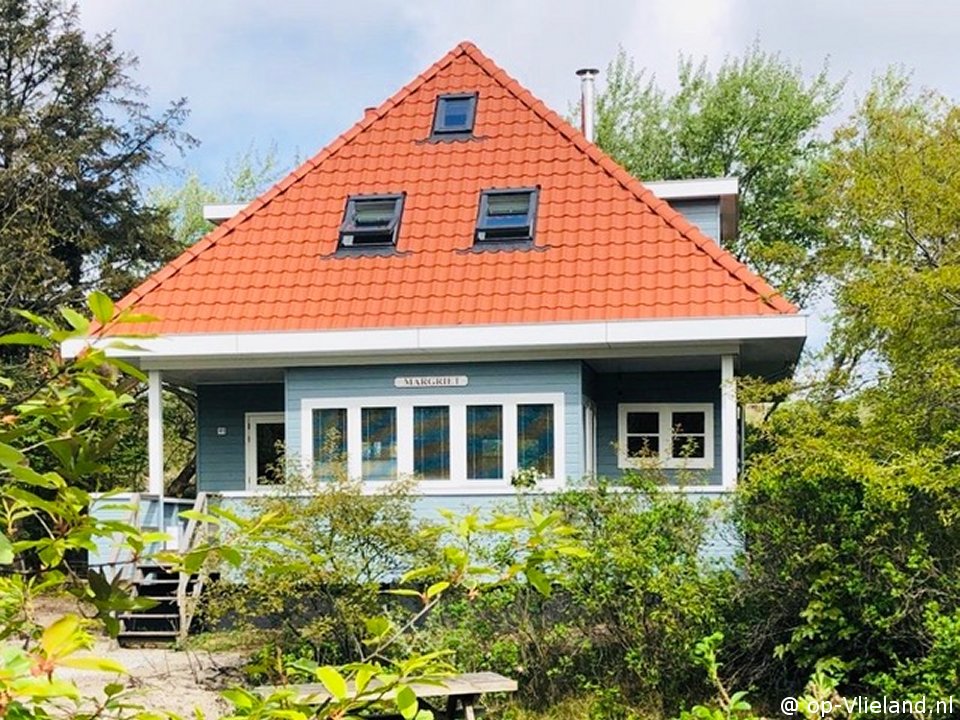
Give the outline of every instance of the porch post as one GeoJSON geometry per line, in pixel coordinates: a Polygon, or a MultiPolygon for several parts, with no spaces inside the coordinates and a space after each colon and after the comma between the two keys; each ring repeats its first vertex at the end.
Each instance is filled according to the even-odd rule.
{"type": "Polygon", "coordinates": [[[738,431],[737,414],[736,384],[734,364],[735,355],[721,355],[721,418],[721,478],[723,487],[731,489],[735,486],[737,478],[737,435],[738,431]]]}
{"type": "Polygon", "coordinates": [[[164,483],[163,460],[163,424],[161,371],[151,369],[148,373],[148,452],[149,466],[148,493],[162,495],[164,483]]]}

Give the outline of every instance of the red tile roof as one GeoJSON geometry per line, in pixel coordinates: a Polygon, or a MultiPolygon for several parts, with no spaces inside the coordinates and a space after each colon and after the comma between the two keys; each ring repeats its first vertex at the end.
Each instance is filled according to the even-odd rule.
{"type": "Polygon", "coordinates": [[[158,322],[123,330],[158,334],[279,331],[763,315],[793,313],[797,310],[771,287],[657,197],[469,43],[462,43],[294,172],[132,291],[119,305],[160,317],[158,322]],[[471,251],[480,191],[490,187],[541,186],[534,250],[471,251]],[[350,194],[407,192],[395,255],[334,257],[346,199],[350,194]],[[437,94],[475,90],[479,92],[473,140],[428,143],[437,94]]]}

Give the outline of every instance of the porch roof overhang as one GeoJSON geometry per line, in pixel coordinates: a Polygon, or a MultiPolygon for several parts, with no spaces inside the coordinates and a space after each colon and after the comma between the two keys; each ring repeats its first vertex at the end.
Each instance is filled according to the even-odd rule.
{"type": "Polygon", "coordinates": [[[141,369],[188,372],[357,364],[398,364],[506,360],[571,359],[595,360],[635,358],[669,363],[671,358],[738,356],[740,374],[778,376],[790,371],[800,355],[807,333],[807,317],[800,314],[741,317],[660,319],[649,320],[341,330],[333,331],[190,334],[124,339],[120,347],[108,348],[117,338],[66,341],[62,349],[65,356],[75,356],[88,342],[105,345],[111,354],[135,362],[141,369]]]}

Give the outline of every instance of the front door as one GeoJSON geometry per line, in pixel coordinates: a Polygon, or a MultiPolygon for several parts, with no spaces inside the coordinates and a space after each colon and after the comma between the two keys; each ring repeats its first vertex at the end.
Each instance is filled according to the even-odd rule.
{"type": "Polygon", "coordinates": [[[282,466],[284,435],[284,413],[246,413],[246,485],[249,490],[268,485],[274,485],[283,482],[283,470],[282,466]]]}

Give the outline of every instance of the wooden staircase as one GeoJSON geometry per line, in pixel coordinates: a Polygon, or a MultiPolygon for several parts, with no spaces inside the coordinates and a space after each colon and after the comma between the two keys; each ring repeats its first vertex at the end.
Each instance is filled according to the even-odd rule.
{"type": "MultiPolygon", "coordinates": [[[[178,590],[181,578],[179,572],[158,564],[146,563],[138,566],[132,584],[134,591],[138,597],[148,598],[156,604],[148,609],[122,613],[117,616],[120,623],[120,631],[117,638],[121,646],[165,644],[170,644],[180,639],[181,621],[180,605],[178,601],[178,590]]],[[[198,580],[197,575],[188,576],[187,587],[192,594],[193,586],[198,580]]]]}
{"type": "MultiPolygon", "coordinates": [[[[205,583],[214,578],[207,569],[189,574],[149,559],[141,561],[131,558],[127,563],[120,562],[115,565],[121,574],[129,583],[135,596],[152,600],[150,608],[119,613],[120,630],[117,638],[120,646],[172,644],[187,638],[205,583]]],[[[205,524],[190,518],[178,552],[185,554],[195,548],[205,539],[209,529],[205,524]]],[[[140,523],[140,498],[135,494],[129,523],[142,530],[151,530],[140,523]]],[[[199,493],[193,506],[195,512],[205,514],[208,508],[207,493],[199,493]]]]}

